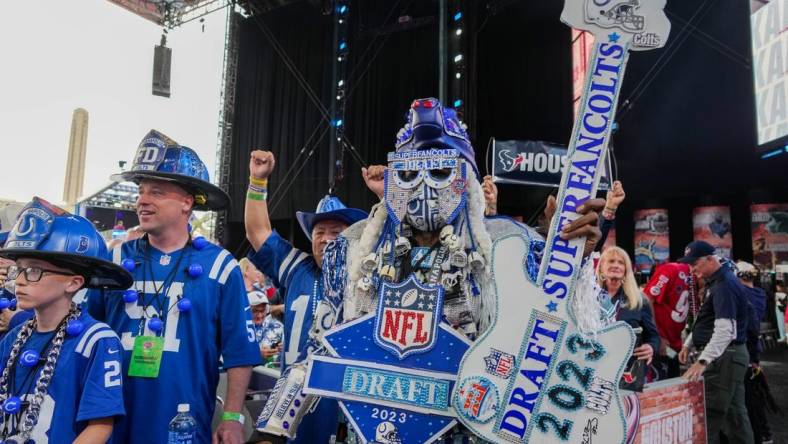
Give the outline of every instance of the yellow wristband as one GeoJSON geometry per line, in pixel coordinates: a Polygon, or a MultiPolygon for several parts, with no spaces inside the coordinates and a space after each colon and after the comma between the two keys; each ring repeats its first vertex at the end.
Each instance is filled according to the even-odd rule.
{"type": "Polygon", "coordinates": [[[268,181],[268,179],[257,179],[251,176],[250,175],[249,180],[251,184],[260,187],[267,187],[268,181]]]}

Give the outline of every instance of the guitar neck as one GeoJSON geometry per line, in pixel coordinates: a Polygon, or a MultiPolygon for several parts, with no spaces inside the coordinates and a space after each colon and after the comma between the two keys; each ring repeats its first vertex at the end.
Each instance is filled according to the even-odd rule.
{"type": "Polygon", "coordinates": [[[595,196],[601,175],[602,165],[611,134],[619,94],[628,55],[628,44],[617,44],[617,35],[612,32],[607,41],[595,43],[580,108],[576,118],[568,151],[569,161],[563,174],[558,193],[557,208],[552,220],[541,264],[538,282],[547,297],[551,299],[548,306],[552,312],[564,306],[568,296],[573,293],[583,256],[585,236],[566,241],[560,238],[559,233],[562,228],[580,217],[577,207],[595,196]]]}

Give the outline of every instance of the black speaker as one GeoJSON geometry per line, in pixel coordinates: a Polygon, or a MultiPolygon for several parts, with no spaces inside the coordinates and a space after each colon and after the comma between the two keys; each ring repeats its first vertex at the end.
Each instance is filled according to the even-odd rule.
{"type": "Polygon", "coordinates": [[[171,60],[172,49],[162,45],[156,45],[154,51],[154,53],[152,87],[152,94],[155,95],[170,98],[170,82],[171,60]]]}

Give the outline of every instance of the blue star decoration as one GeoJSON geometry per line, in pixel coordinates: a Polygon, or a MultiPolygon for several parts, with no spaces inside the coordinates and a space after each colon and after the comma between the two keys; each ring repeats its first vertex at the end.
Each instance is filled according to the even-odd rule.
{"type": "MultiPolygon", "coordinates": [[[[318,390],[320,395],[339,400],[340,405],[357,434],[363,436],[363,442],[375,442],[376,431],[383,423],[388,421],[388,427],[395,427],[402,442],[411,443],[431,442],[451,429],[457,423],[449,403],[461,359],[472,344],[447,324],[441,323],[437,329],[436,346],[426,351],[410,355],[401,359],[393,353],[379,346],[375,341],[375,314],[369,314],[333,329],[323,337],[331,356],[314,356],[304,390],[308,393],[318,390]],[[441,407],[429,408],[428,399],[417,393],[416,403],[397,402],[388,396],[398,393],[390,381],[393,376],[398,377],[402,384],[415,383],[407,380],[433,381],[438,387],[443,380],[448,381],[448,388],[437,392],[436,399],[445,394],[441,407]],[[367,394],[372,374],[385,379],[379,390],[385,395],[361,396],[367,394]],[[378,412],[384,410],[394,415],[387,420],[379,418],[378,412]],[[353,382],[349,371],[368,375],[353,382]],[[355,387],[352,397],[346,390],[350,387],[355,387]],[[420,375],[410,375],[416,369],[420,375]],[[397,372],[391,367],[399,367],[397,372]],[[412,407],[421,407],[418,411],[412,407]]],[[[407,387],[403,384],[403,394],[409,393],[407,387]]],[[[430,301],[429,294],[424,294],[425,302],[430,301]]]]}
{"type": "Polygon", "coordinates": [[[546,306],[550,313],[558,311],[557,310],[557,306],[556,302],[552,301],[548,303],[547,302],[546,306]]]}
{"type": "Polygon", "coordinates": [[[621,36],[618,33],[614,32],[608,35],[609,41],[614,43],[618,41],[619,40],[621,36]]]}

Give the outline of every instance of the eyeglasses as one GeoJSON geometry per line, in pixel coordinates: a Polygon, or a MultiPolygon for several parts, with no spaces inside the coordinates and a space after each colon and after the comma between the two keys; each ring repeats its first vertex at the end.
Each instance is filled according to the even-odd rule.
{"type": "Polygon", "coordinates": [[[74,276],[74,273],[68,272],[64,272],[53,270],[43,269],[39,267],[21,267],[14,265],[8,267],[8,277],[11,281],[17,279],[20,274],[24,273],[25,279],[29,282],[36,282],[40,281],[44,273],[49,273],[67,276],[74,276]]]}

